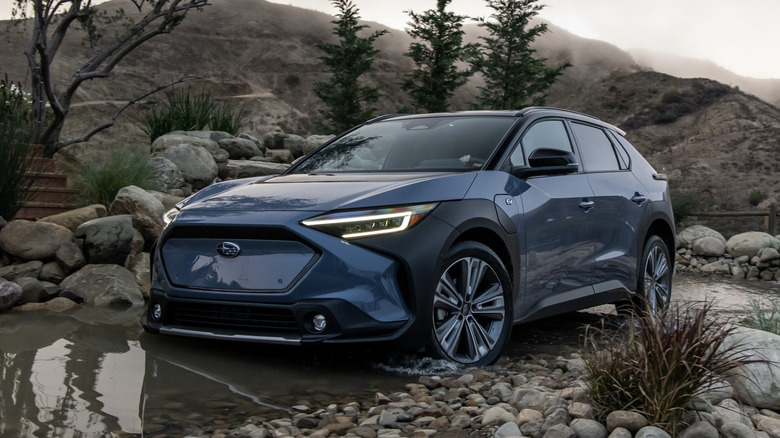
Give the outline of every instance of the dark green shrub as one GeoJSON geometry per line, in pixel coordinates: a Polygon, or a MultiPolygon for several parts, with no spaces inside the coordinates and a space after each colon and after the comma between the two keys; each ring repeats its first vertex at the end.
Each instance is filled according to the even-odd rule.
{"type": "Polygon", "coordinates": [[[245,120],[245,114],[242,109],[237,110],[228,102],[219,103],[206,92],[195,94],[189,89],[183,91],[171,90],[166,93],[166,101],[160,105],[153,106],[145,115],[143,131],[150,137],[152,142],[160,136],[170,132],[180,130],[185,131],[202,130],[208,127],[212,130],[220,130],[235,135],[239,133],[245,120]]]}
{"type": "Polygon", "coordinates": [[[767,194],[764,192],[760,190],[754,190],[749,194],[749,198],[748,200],[751,206],[758,206],[761,202],[767,199],[767,194]]]}
{"type": "Polygon", "coordinates": [[[683,412],[692,400],[723,380],[728,373],[750,362],[749,347],[738,342],[730,344],[725,341],[737,327],[708,317],[712,304],[706,301],[697,308],[692,304],[675,307],[660,317],[646,316],[627,326],[627,332],[608,334],[602,329],[588,335],[585,346],[586,381],[590,387],[593,404],[602,416],[614,410],[627,410],[641,413],[653,424],[675,434],[681,425],[683,412]]]}
{"type": "Polygon", "coordinates": [[[673,88],[663,94],[661,100],[662,104],[669,104],[682,102],[683,98],[681,94],[677,88],[673,88]]]}
{"type": "Polygon", "coordinates": [[[230,102],[222,102],[215,105],[210,116],[208,126],[210,130],[227,132],[233,135],[238,135],[241,131],[243,126],[246,122],[247,115],[243,108],[236,109],[230,102]]]}
{"type": "Polygon", "coordinates": [[[681,224],[684,219],[692,213],[701,210],[702,202],[700,195],[698,193],[687,191],[673,191],[670,195],[673,210],[674,218],[676,224],[681,224]]]}
{"type": "Polygon", "coordinates": [[[300,84],[301,80],[299,75],[292,73],[286,75],[284,79],[285,83],[289,88],[293,88],[298,86],[300,84]]]}
{"type": "Polygon", "coordinates": [[[0,217],[10,221],[29,198],[33,179],[25,176],[32,163],[27,155],[29,144],[32,137],[32,132],[30,120],[30,106],[27,94],[22,91],[20,84],[10,82],[7,77],[0,79],[0,217]]]}
{"type": "Polygon", "coordinates": [[[146,154],[124,150],[113,150],[101,159],[88,159],[74,162],[70,164],[71,179],[79,192],[80,199],[85,205],[96,204],[103,204],[108,208],[120,189],[132,185],[146,189],[151,188],[150,180],[151,168],[146,154]]]}

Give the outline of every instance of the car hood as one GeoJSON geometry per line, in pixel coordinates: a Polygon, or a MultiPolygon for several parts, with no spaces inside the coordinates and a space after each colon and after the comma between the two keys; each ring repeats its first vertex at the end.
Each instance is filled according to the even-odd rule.
{"type": "MultiPolygon", "coordinates": [[[[306,175],[300,174],[286,175],[253,181],[243,185],[229,184],[225,190],[202,197],[195,197],[181,207],[185,210],[207,210],[302,211],[324,211],[422,203],[462,199],[477,176],[476,172],[448,173],[318,174],[306,175]]],[[[211,192],[215,191],[216,187],[212,187],[211,192]]]]}

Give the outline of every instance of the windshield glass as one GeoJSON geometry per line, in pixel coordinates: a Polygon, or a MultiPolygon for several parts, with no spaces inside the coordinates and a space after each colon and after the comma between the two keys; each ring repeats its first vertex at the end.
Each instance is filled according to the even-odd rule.
{"type": "Polygon", "coordinates": [[[482,116],[447,116],[383,121],[361,127],[349,133],[308,157],[294,169],[292,173],[309,173],[357,171],[361,172],[454,170],[459,171],[479,170],[517,119],[510,117],[482,116]]]}

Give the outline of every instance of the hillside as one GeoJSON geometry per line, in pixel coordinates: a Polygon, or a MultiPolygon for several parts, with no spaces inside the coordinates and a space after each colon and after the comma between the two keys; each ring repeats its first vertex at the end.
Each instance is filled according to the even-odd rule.
{"type": "MultiPolygon", "coordinates": [[[[590,113],[625,129],[630,139],[660,171],[669,173],[674,189],[698,193],[709,209],[748,210],[747,198],[752,190],[763,190],[775,202],[780,196],[780,181],[772,177],[771,166],[780,149],[780,113],[777,108],[731,87],[706,79],[681,79],[650,71],[636,63],[632,55],[604,42],[580,38],[550,24],[550,32],[537,40],[536,49],[554,65],[567,61],[573,64],[549,93],[548,104],[590,113]]],[[[111,79],[87,84],[78,95],[79,102],[65,131],[77,131],[112,114],[121,103],[160,84],[187,75],[198,76],[186,86],[208,90],[216,97],[235,100],[245,107],[251,117],[246,132],[258,137],[275,128],[305,136],[314,133],[313,127],[322,103],[311,93],[313,82],[326,80],[329,74],[320,61],[316,44],[333,40],[329,14],[256,0],[233,0],[213,4],[200,13],[191,13],[174,33],[154,39],[119,65],[111,79]]],[[[364,79],[383,88],[384,94],[376,113],[390,113],[410,103],[397,84],[413,66],[404,54],[411,40],[402,30],[389,29],[389,34],[378,39],[374,71],[364,79]]],[[[89,143],[102,147],[118,145],[149,148],[139,125],[144,110],[155,101],[151,99],[127,112],[118,125],[89,143]]],[[[1,70],[13,78],[25,78],[26,66],[22,53],[23,35],[13,30],[4,34],[8,44],[0,45],[1,70]]],[[[79,38],[72,38],[57,58],[60,71],[72,71],[84,50],[79,38]]],[[[468,109],[480,81],[477,77],[459,91],[451,103],[454,110],[468,109]]],[[[469,39],[476,39],[481,28],[468,24],[469,39]]],[[[113,0],[102,6],[113,9],[127,0],[113,0]]],[[[381,24],[368,23],[372,29],[385,29],[381,24]]],[[[74,152],[90,147],[75,145],[74,152]]]]}
{"type": "MultiPolygon", "coordinates": [[[[581,101],[571,106],[616,124],[628,132],[627,138],[644,154],[657,170],[668,174],[674,191],[695,193],[701,200],[703,209],[715,211],[743,211],[753,209],[748,201],[749,194],[757,189],[764,192],[770,197],[766,202],[776,202],[780,193],[780,180],[776,176],[775,164],[780,148],[780,110],[754,97],[717,82],[705,79],[682,79],[654,72],[640,72],[627,75],[612,75],[581,96],[581,101]]],[[[739,219],[753,224],[754,229],[764,222],[758,219],[739,219]]]]}
{"type": "Polygon", "coordinates": [[[682,78],[708,78],[738,88],[747,93],[752,94],[780,108],[780,79],[760,79],[741,76],[730,71],[710,61],[662,54],[646,50],[633,49],[629,52],[638,63],[659,72],[682,78]]]}

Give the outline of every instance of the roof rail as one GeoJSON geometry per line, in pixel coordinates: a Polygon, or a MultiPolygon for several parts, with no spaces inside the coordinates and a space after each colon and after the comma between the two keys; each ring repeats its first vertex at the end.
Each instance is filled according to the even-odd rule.
{"type": "Polygon", "coordinates": [[[594,119],[602,120],[592,115],[572,110],[555,107],[534,106],[530,107],[522,108],[521,113],[525,114],[538,111],[548,110],[552,110],[566,112],[575,114],[594,119]]]}

